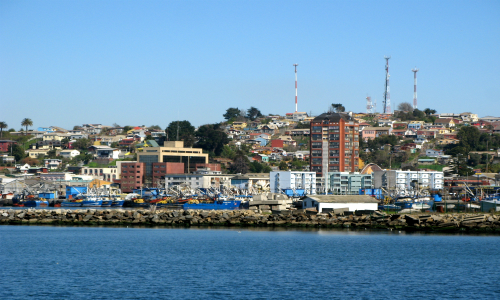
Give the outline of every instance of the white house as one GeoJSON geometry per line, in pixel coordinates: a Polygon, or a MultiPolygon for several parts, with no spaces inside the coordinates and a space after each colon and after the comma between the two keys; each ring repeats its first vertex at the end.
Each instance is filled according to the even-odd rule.
{"type": "Polygon", "coordinates": [[[65,150],[61,151],[59,155],[63,157],[64,158],[68,158],[70,159],[76,156],[80,155],[80,151],[79,151],[75,149],[67,149],[69,150],[65,150]]]}
{"type": "Polygon", "coordinates": [[[98,148],[96,148],[96,154],[97,158],[106,158],[119,159],[119,158],[121,151],[118,149],[102,146],[98,148]]]}
{"type": "Polygon", "coordinates": [[[367,210],[374,211],[378,209],[378,200],[370,196],[366,195],[317,195],[313,196],[310,196],[304,199],[302,203],[304,209],[311,208],[317,208],[318,213],[332,211],[335,209],[348,209],[348,211],[367,210]]]}
{"type": "Polygon", "coordinates": [[[49,169],[57,169],[62,162],[62,160],[58,159],[44,159],[44,165],[49,169]]]}
{"type": "Polygon", "coordinates": [[[442,156],[444,154],[443,150],[429,149],[427,149],[426,152],[426,156],[431,157],[435,157],[442,156]]]}

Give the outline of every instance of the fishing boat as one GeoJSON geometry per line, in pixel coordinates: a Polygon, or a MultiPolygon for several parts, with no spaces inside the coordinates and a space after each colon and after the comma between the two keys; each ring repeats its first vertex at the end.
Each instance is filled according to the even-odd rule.
{"type": "Polygon", "coordinates": [[[84,197],[81,203],[82,203],[81,207],[101,207],[103,202],[102,198],[98,198],[97,196],[88,196],[84,197]]]}
{"type": "Polygon", "coordinates": [[[49,202],[45,199],[42,198],[38,199],[31,199],[23,201],[24,207],[47,207],[49,206],[49,202]]]}
{"type": "Polygon", "coordinates": [[[100,206],[105,207],[111,207],[113,202],[113,199],[112,199],[108,197],[104,197],[100,199],[102,199],[102,205],[100,206]]]}
{"type": "Polygon", "coordinates": [[[81,207],[82,205],[82,199],[69,199],[65,201],[62,201],[60,204],[61,207],[81,207]]]}

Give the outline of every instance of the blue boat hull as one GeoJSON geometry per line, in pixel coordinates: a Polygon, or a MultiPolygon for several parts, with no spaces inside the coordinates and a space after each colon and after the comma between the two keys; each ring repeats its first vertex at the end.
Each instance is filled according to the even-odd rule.
{"type": "Polygon", "coordinates": [[[125,200],[113,200],[111,206],[112,207],[122,207],[124,204],[125,200]]]}
{"type": "Polygon", "coordinates": [[[85,200],[81,202],[83,204],[80,206],[85,207],[101,207],[102,205],[102,200],[85,200]]]}
{"type": "Polygon", "coordinates": [[[105,207],[111,207],[113,202],[112,200],[102,200],[102,205],[100,206],[105,207]]]}
{"type": "Polygon", "coordinates": [[[234,201],[225,201],[210,203],[189,204],[187,203],[184,204],[183,207],[184,210],[193,209],[214,210],[235,210],[239,209],[241,202],[241,201],[236,200],[234,201]]]}
{"type": "Polygon", "coordinates": [[[63,201],[65,202],[61,202],[61,207],[81,207],[82,203],[80,202],[71,202],[63,201]]]}
{"type": "Polygon", "coordinates": [[[26,207],[47,207],[49,206],[49,202],[48,201],[40,200],[28,200],[23,202],[25,208],[26,207]]]}

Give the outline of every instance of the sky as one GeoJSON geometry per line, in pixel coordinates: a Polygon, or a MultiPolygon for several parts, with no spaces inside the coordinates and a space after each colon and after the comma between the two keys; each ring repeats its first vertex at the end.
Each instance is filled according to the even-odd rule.
{"type": "Polygon", "coordinates": [[[295,111],[295,77],[293,64],[298,63],[298,110],[317,115],[327,111],[332,103],[341,103],[350,111],[365,112],[367,95],[377,102],[377,112],[382,110],[385,75],[385,56],[390,56],[390,86],[392,107],[413,100],[413,68],[418,67],[418,109],[431,108],[441,112],[473,112],[481,116],[500,115],[500,1],[359,1],[236,1],[91,1],[18,1],[0,0],[0,119],[16,130],[20,130],[23,117],[33,120],[33,128],[55,126],[71,129],[80,124],[159,125],[164,129],[172,121],[187,120],[196,126],[224,121],[223,115],[230,106],[242,109],[256,107],[264,114],[283,114],[295,111]]]}

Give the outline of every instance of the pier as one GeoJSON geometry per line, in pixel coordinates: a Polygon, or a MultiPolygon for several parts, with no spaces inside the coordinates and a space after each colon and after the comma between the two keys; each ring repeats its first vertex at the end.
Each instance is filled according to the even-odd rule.
{"type": "Polygon", "coordinates": [[[190,210],[135,210],[113,209],[98,210],[94,209],[80,209],[76,210],[66,209],[1,209],[0,214],[0,225],[60,225],[71,226],[75,225],[92,226],[173,226],[199,226],[284,227],[337,228],[393,230],[440,232],[477,232],[500,233],[500,215],[496,214],[474,213],[428,214],[386,214],[382,212],[363,213],[333,212],[319,214],[309,211],[301,210],[281,212],[262,213],[251,210],[222,211],[190,210]]]}

